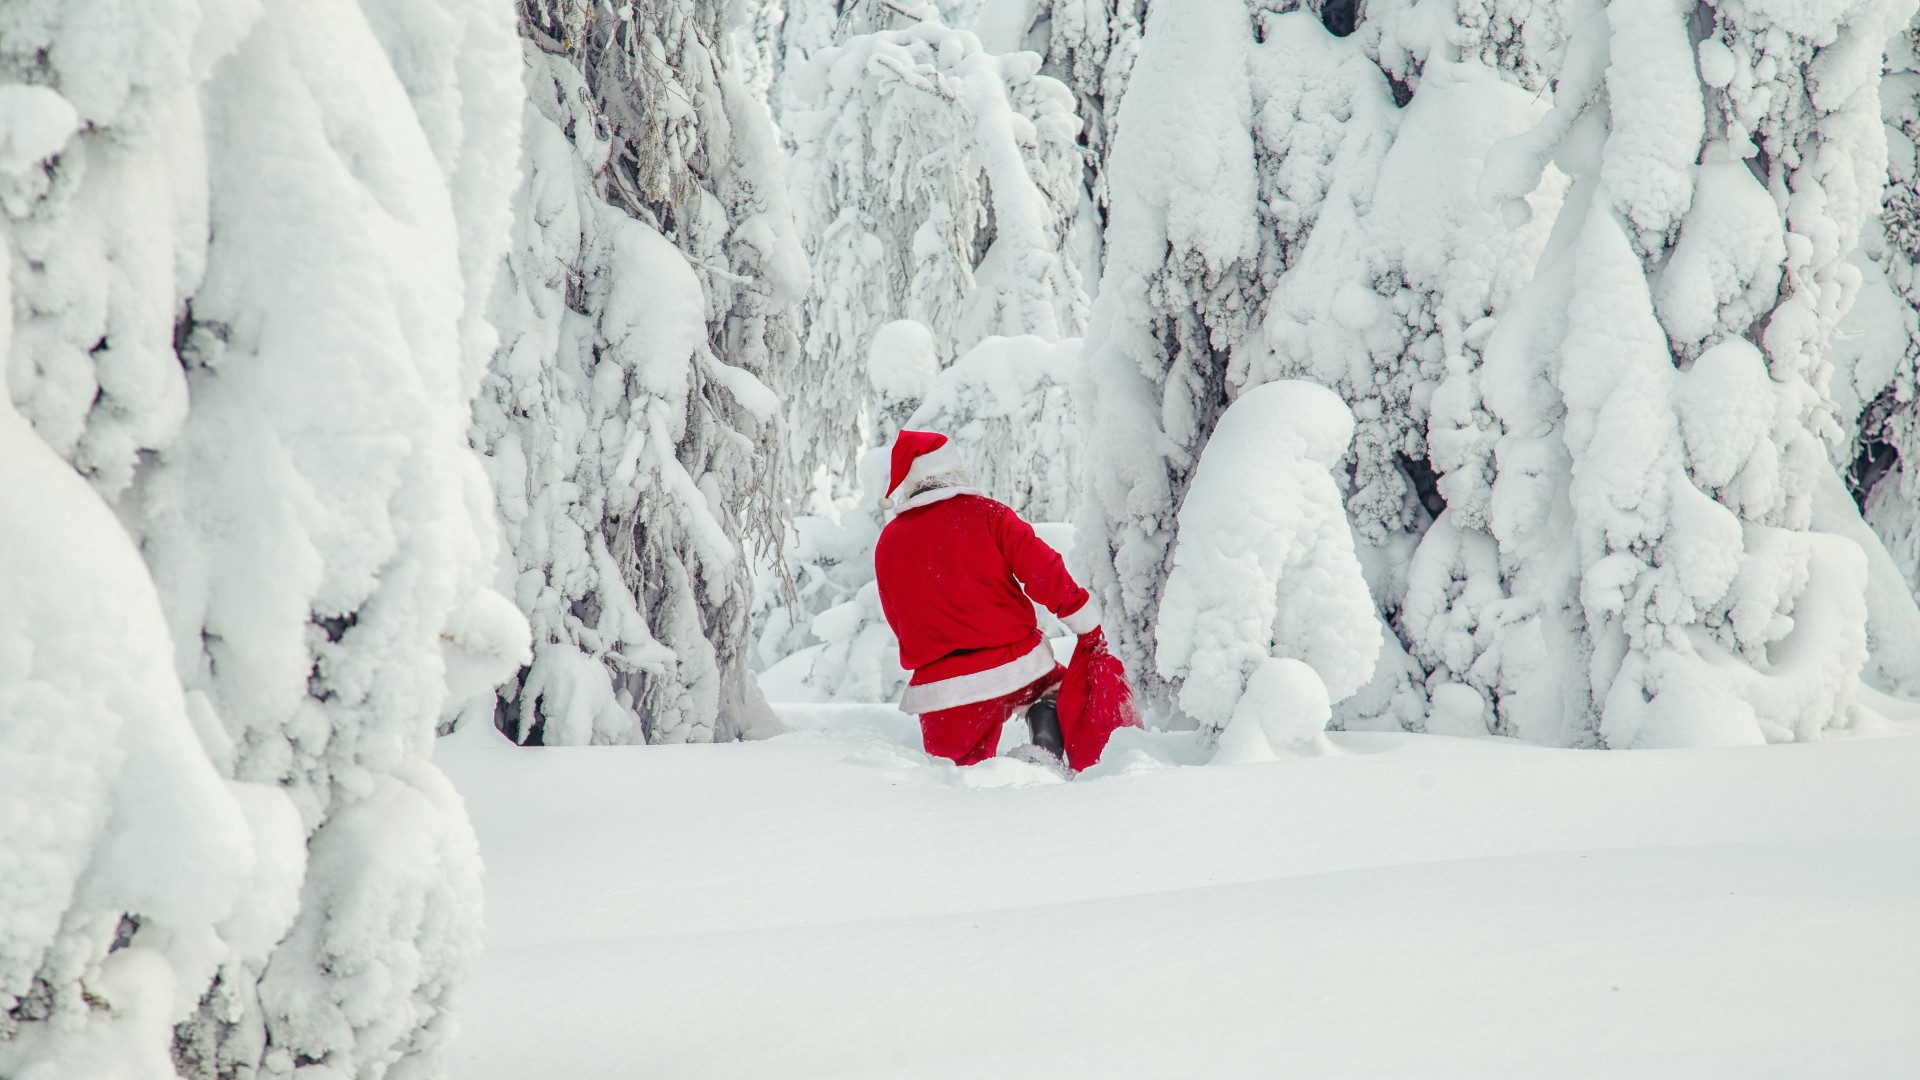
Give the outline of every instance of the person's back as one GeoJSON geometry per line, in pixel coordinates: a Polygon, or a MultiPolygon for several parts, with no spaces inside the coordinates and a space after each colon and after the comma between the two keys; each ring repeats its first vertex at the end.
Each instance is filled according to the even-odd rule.
{"type": "Polygon", "coordinates": [[[899,707],[921,716],[927,751],[967,764],[992,756],[1002,724],[1013,714],[1048,698],[1062,673],[1038,627],[1032,602],[1043,604],[1077,634],[1096,633],[1100,619],[1087,591],[1072,580],[1059,556],[1012,509],[965,486],[957,451],[940,434],[903,431],[895,443],[887,507],[890,517],[875,548],[876,579],[883,611],[899,642],[901,665],[914,673],[899,707]]]}
{"type": "MultiPolygon", "coordinates": [[[[901,666],[914,671],[920,687],[959,676],[994,670],[1033,657],[1000,681],[1025,673],[1027,677],[1003,688],[1009,691],[1052,670],[1052,654],[1038,627],[1032,603],[1038,601],[1059,614],[1076,615],[1090,598],[1070,577],[1057,556],[1010,507],[980,495],[966,492],[899,513],[884,529],[874,552],[881,604],[900,641],[901,666]]],[[[928,695],[909,690],[910,703],[930,703],[928,695]]]]}

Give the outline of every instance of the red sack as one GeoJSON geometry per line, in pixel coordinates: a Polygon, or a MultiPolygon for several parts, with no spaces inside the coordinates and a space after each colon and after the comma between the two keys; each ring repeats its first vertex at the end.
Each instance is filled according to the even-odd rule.
{"type": "Polygon", "coordinates": [[[1123,665],[1110,651],[1100,628],[1079,637],[1058,693],[1057,706],[1068,764],[1077,772],[1097,763],[1113,732],[1122,726],[1142,727],[1123,665]]]}

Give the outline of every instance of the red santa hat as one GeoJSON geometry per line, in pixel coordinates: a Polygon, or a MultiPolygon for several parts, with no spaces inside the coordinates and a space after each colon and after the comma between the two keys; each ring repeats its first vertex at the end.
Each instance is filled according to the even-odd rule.
{"type": "Polygon", "coordinates": [[[944,434],[901,429],[896,438],[891,451],[890,483],[885,496],[880,501],[883,508],[893,508],[898,493],[911,490],[913,486],[930,477],[961,468],[964,463],[958,450],[944,434]]]}

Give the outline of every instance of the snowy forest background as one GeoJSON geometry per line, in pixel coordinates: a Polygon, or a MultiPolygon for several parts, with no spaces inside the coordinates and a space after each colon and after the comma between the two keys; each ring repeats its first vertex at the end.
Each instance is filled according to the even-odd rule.
{"type": "Polygon", "coordinates": [[[1920,30],[1913,0],[613,0],[0,0],[0,220],[8,255],[0,327],[8,394],[0,398],[0,1076],[435,1077],[480,926],[478,853],[461,802],[431,761],[434,734],[489,721],[523,744],[725,741],[778,731],[774,700],[887,702],[904,684],[871,579],[885,447],[903,425],[952,434],[983,484],[1068,548],[1156,725],[1209,733],[1266,724],[1277,660],[1305,660],[1325,686],[1336,728],[1494,733],[1554,746],[1632,748],[1810,740],[1855,721],[1877,693],[1920,696],[1920,166],[1920,30]]]}

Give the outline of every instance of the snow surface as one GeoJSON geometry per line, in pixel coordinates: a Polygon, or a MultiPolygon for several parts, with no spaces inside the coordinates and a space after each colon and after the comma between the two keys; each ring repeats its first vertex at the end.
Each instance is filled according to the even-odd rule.
{"type": "Polygon", "coordinates": [[[488,866],[489,947],[465,996],[451,1073],[466,1080],[531,1077],[1182,1076],[1610,1077],[1911,1076],[1920,1047],[1920,843],[1920,707],[1878,725],[1907,737],[1733,749],[1600,753],[1539,748],[1504,739],[1331,732],[1333,754],[1222,768],[1192,768],[1194,733],[1121,732],[1103,765],[1069,784],[1030,764],[1000,758],[963,771],[918,753],[912,720],[885,706],[784,706],[793,733],[758,744],[515,750],[482,725],[441,741],[438,759],[470,805],[488,866]]]}

